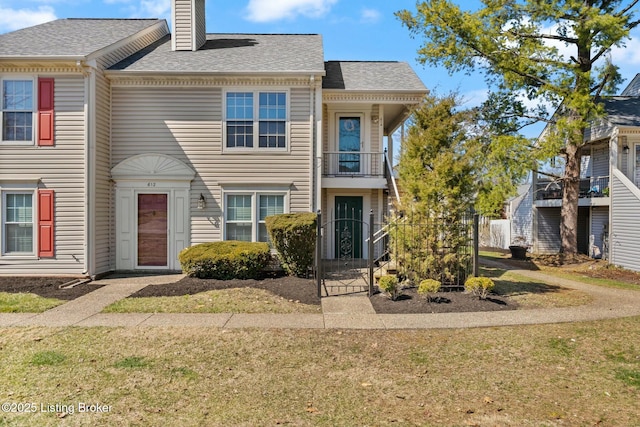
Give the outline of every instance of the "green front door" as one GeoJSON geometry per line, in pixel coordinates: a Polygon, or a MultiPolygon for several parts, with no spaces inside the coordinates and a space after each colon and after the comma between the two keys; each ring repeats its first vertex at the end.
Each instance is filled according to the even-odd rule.
{"type": "Polygon", "coordinates": [[[362,249],[363,231],[362,222],[363,198],[360,196],[335,196],[335,250],[336,258],[342,259],[363,258],[363,253],[362,249]]]}

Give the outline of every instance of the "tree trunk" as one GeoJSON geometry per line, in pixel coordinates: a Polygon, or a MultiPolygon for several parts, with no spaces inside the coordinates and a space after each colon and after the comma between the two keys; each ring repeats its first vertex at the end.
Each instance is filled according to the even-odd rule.
{"type": "Polygon", "coordinates": [[[576,145],[569,143],[566,148],[566,162],[563,180],[563,191],[561,211],[560,236],[561,238],[561,253],[574,255],[578,253],[577,242],[578,216],[579,187],[580,179],[580,150],[576,145]]]}

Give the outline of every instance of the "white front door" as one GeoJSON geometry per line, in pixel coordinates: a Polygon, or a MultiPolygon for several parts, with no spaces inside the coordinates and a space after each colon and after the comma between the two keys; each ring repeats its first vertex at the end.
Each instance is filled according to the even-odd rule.
{"type": "Polygon", "coordinates": [[[116,256],[115,269],[120,270],[149,269],[182,270],[177,258],[180,251],[190,245],[190,205],[189,201],[191,182],[195,176],[195,172],[183,162],[164,154],[151,153],[133,156],[121,162],[112,169],[111,174],[116,186],[116,256]]]}
{"type": "Polygon", "coordinates": [[[177,270],[181,269],[177,256],[180,251],[189,245],[189,190],[185,188],[169,188],[168,184],[161,185],[168,188],[156,188],[152,194],[146,189],[133,184],[129,189],[127,183],[119,183],[116,192],[116,235],[117,239],[116,254],[116,270],[152,269],[177,270]]]}

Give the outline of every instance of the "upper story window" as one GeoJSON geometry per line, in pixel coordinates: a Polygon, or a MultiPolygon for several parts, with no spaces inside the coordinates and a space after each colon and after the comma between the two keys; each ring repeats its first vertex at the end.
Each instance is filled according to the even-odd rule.
{"type": "Polygon", "coordinates": [[[20,143],[33,143],[34,114],[34,82],[30,79],[3,79],[1,87],[2,94],[2,141],[7,142],[20,143]]]}
{"type": "Polygon", "coordinates": [[[263,149],[287,149],[287,121],[288,117],[287,92],[226,92],[226,148],[263,149]]]}

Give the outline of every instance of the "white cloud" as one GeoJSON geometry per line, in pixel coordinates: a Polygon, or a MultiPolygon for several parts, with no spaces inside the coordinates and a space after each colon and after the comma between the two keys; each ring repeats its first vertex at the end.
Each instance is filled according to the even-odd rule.
{"type": "Polygon", "coordinates": [[[310,17],[320,17],[327,13],[330,9],[338,0],[251,0],[247,6],[248,16],[248,20],[256,22],[264,22],[275,21],[283,19],[292,19],[299,15],[310,17]]]}
{"type": "Polygon", "coordinates": [[[382,15],[381,14],[378,10],[366,8],[362,10],[361,16],[361,20],[362,22],[371,23],[375,23],[379,21],[382,15]]]}
{"type": "Polygon", "coordinates": [[[23,28],[39,24],[57,19],[54,9],[49,6],[40,6],[36,9],[15,9],[0,7],[0,32],[12,31],[23,28]]]}
{"type": "Polygon", "coordinates": [[[461,103],[465,108],[469,108],[476,107],[480,105],[488,99],[489,90],[485,88],[483,89],[479,89],[466,92],[461,95],[461,103]]]}
{"type": "Polygon", "coordinates": [[[140,10],[145,14],[142,16],[155,17],[162,17],[166,16],[170,14],[171,6],[170,0],[140,0],[140,10]]]}
{"type": "Polygon", "coordinates": [[[630,32],[630,39],[625,40],[625,47],[612,47],[611,52],[613,63],[622,67],[626,65],[633,66],[640,64],[640,31],[636,30],[630,32]]]}
{"type": "Polygon", "coordinates": [[[117,4],[126,5],[125,10],[129,10],[129,18],[169,18],[171,7],[171,0],[104,0],[104,4],[117,4]]]}

